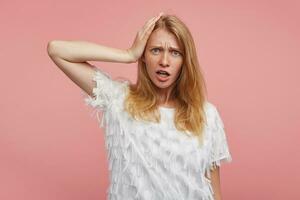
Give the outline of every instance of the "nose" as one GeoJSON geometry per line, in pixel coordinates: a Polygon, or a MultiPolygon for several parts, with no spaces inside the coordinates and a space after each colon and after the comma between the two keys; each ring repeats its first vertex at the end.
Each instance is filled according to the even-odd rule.
{"type": "Polygon", "coordinates": [[[168,53],[166,50],[162,55],[160,61],[160,65],[164,67],[169,66],[168,53]]]}

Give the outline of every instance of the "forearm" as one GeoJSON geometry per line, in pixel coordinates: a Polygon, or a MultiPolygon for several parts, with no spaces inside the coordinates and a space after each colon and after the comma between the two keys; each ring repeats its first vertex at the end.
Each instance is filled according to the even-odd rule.
{"type": "Polygon", "coordinates": [[[211,183],[214,193],[214,200],[219,200],[223,199],[221,197],[221,192],[220,175],[220,169],[221,168],[218,167],[214,168],[211,172],[211,183]]]}
{"type": "Polygon", "coordinates": [[[118,49],[105,46],[85,41],[71,41],[51,40],[48,45],[49,51],[52,56],[57,56],[70,62],[76,62],[95,61],[114,62],[125,63],[129,63],[134,62],[130,54],[127,50],[118,49]]]}

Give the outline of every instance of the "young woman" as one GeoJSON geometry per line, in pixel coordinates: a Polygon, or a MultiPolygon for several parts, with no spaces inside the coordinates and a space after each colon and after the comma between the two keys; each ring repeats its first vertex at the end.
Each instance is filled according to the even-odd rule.
{"type": "Polygon", "coordinates": [[[206,90],[204,78],[201,72],[193,39],[190,32],[184,23],[177,16],[160,13],[159,15],[148,20],[136,36],[132,47],[125,50],[117,49],[82,41],[64,41],[54,40],[48,43],[48,54],[55,64],[76,84],[86,93],[85,98],[86,103],[102,114],[101,127],[105,126],[105,142],[108,154],[111,185],[107,191],[107,198],[111,200],[119,199],[126,200],[134,199],[153,200],[221,200],[221,193],[219,169],[221,162],[228,162],[232,161],[227,142],[223,123],[216,107],[206,100],[206,90]],[[137,83],[133,84],[128,81],[113,80],[108,74],[92,65],[86,61],[98,61],[127,63],[138,62],[138,72],[137,83]]]}

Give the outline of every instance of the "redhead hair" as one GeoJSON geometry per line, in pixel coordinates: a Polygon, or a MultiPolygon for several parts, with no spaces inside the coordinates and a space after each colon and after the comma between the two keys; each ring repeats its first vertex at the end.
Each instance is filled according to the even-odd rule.
{"type": "MultiPolygon", "coordinates": [[[[177,130],[185,132],[188,131],[192,133],[192,135],[199,137],[199,141],[202,142],[202,138],[205,120],[204,104],[206,100],[207,91],[205,81],[198,60],[194,41],[190,32],[186,25],[175,15],[167,15],[165,14],[157,21],[153,30],[159,29],[163,29],[175,35],[176,38],[182,51],[183,61],[180,74],[171,93],[170,99],[175,99],[175,108],[174,123],[177,130]]],[[[160,122],[161,118],[159,110],[159,97],[154,84],[151,80],[146,69],[146,64],[141,60],[145,53],[145,49],[143,55],[138,60],[138,75],[136,84],[130,84],[127,91],[127,95],[124,104],[125,109],[134,119],[139,120],[151,121],[156,123],[160,122]]]]}

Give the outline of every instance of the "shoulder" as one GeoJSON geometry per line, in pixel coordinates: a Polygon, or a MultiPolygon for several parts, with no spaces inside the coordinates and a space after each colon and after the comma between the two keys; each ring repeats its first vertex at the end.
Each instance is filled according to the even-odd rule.
{"type": "Polygon", "coordinates": [[[101,89],[105,90],[113,96],[118,95],[121,93],[119,92],[124,92],[128,87],[131,82],[130,81],[130,80],[123,77],[111,78],[113,77],[103,70],[95,67],[94,69],[95,71],[93,79],[94,80],[100,83],[96,86],[102,86],[103,84],[103,88],[101,89]]]}
{"type": "Polygon", "coordinates": [[[220,116],[217,106],[211,102],[207,101],[206,101],[204,105],[204,109],[206,117],[207,123],[210,126],[217,126],[215,125],[219,126],[219,125],[223,126],[223,123],[220,116]]]}
{"type": "Polygon", "coordinates": [[[212,115],[215,111],[216,113],[217,108],[216,107],[213,103],[209,101],[205,101],[204,106],[204,110],[206,115],[212,115]]]}

